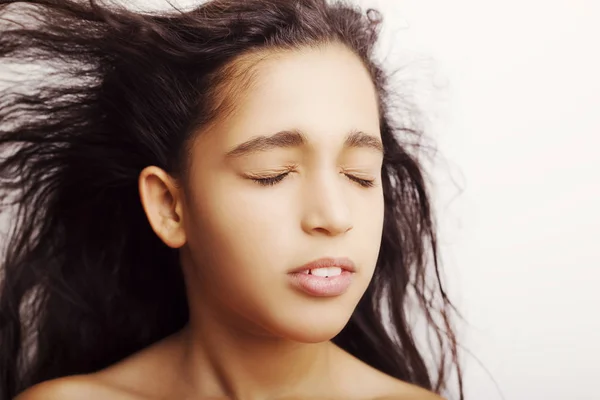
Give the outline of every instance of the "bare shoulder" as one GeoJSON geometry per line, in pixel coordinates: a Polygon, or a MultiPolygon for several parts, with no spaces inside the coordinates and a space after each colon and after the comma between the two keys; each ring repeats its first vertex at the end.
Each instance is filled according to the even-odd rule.
{"type": "Polygon", "coordinates": [[[375,400],[445,400],[444,398],[430,391],[420,387],[397,379],[389,376],[379,378],[380,381],[376,395],[375,400]]]}
{"type": "Polygon", "coordinates": [[[162,394],[172,387],[169,384],[173,374],[164,366],[169,364],[168,355],[173,353],[171,343],[167,341],[149,347],[99,371],[90,374],[70,376],[51,380],[35,385],[18,396],[15,400],[121,400],[143,400],[163,398],[162,394]]]}
{"type": "Polygon", "coordinates": [[[338,381],[343,382],[344,388],[349,397],[358,398],[366,398],[376,400],[445,400],[444,398],[430,391],[413,384],[398,379],[382,372],[351,355],[343,351],[337,351],[340,370],[341,374],[338,381]]]}
{"type": "Polygon", "coordinates": [[[124,393],[104,384],[92,376],[84,375],[75,375],[77,376],[62,377],[37,384],[20,394],[15,400],[78,400],[82,399],[95,400],[113,399],[118,400],[133,400],[132,396],[126,396],[124,393]]]}
{"type": "Polygon", "coordinates": [[[447,400],[442,397],[430,391],[409,383],[398,380],[394,378],[389,378],[392,380],[387,388],[388,394],[376,398],[375,400],[447,400]]]}

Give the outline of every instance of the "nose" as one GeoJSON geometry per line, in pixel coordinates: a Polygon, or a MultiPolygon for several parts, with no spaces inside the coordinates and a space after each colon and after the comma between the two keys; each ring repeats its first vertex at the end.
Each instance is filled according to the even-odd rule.
{"type": "Polygon", "coordinates": [[[324,177],[315,182],[311,182],[305,186],[304,201],[304,212],[302,220],[302,229],[307,233],[313,235],[337,236],[350,231],[353,227],[351,211],[349,201],[349,197],[344,193],[343,186],[339,179],[331,178],[327,179],[324,177]]]}

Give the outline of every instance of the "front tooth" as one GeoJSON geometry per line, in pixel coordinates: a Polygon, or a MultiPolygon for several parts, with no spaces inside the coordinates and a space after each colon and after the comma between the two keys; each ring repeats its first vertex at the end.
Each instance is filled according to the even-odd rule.
{"type": "Polygon", "coordinates": [[[342,270],[340,267],[329,267],[327,268],[321,268],[313,269],[309,272],[313,275],[323,277],[336,276],[341,274],[342,270]]]}

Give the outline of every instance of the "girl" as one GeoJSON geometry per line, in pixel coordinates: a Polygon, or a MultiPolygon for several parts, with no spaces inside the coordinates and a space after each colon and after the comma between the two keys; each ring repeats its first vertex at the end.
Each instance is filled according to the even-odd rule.
{"type": "Polygon", "coordinates": [[[386,77],[372,55],[381,18],[374,10],[364,13],[350,5],[319,0],[212,0],[192,10],[157,14],[132,12],[124,8],[65,0],[35,0],[25,3],[3,0],[0,9],[3,21],[0,48],[5,72],[26,74],[26,79],[4,86],[0,98],[0,173],[4,205],[13,205],[3,264],[0,304],[0,353],[1,398],[38,399],[182,399],[224,398],[247,399],[333,398],[340,399],[435,399],[447,387],[449,367],[454,366],[462,399],[456,344],[450,320],[452,307],[439,280],[435,229],[422,169],[412,151],[419,132],[396,122],[386,77]],[[434,335],[431,354],[420,353],[407,316],[418,306],[434,335]],[[26,68],[38,61],[49,68],[38,80],[26,68]],[[431,369],[425,361],[436,357],[436,365],[431,369]],[[433,286],[425,277],[436,277],[433,286]]]}

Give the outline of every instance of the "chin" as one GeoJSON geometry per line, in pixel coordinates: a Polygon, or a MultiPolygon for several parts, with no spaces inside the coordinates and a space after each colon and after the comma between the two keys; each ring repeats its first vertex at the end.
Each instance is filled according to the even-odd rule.
{"type": "Polygon", "coordinates": [[[312,344],[326,342],[332,340],[336,336],[337,336],[344,326],[324,326],[316,328],[297,329],[292,331],[285,332],[285,337],[289,340],[300,343],[312,344]]]}
{"type": "Polygon", "coordinates": [[[353,309],[344,310],[340,310],[339,307],[331,308],[323,305],[319,311],[319,307],[310,307],[299,312],[289,312],[285,317],[280,319],[275,329],[280,337],[284,337],[290,340],[302,343],[317,343],[329,341],[339,334],[346,325],[352,314],[353,309]]]}

